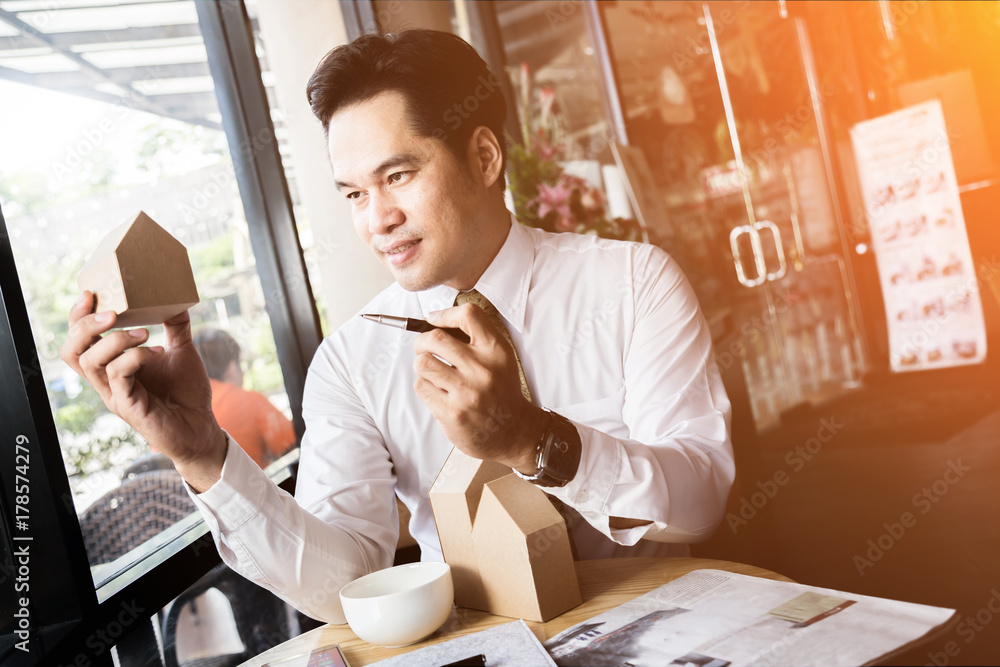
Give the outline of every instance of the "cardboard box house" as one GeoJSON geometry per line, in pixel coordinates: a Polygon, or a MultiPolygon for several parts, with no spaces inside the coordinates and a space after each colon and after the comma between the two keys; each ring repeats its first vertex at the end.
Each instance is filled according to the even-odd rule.
{"type": "Polygon", "coordinates": [[[456,605],[487,611],[493,614],[544,622],[581,603],[569,535],[564,520],[543,491],[513,474],[510,469],[497,463],[473,459],[456,449],[450,454],[432,487],[429,494],[444,557],[452,568],[456,605]]]}
{"type": "Polygon", "coordinates": [[[104,237],[78,277],[80,290],[89,290],[96,295],[98,311],[114,310],[118,315],[116,326],[122,328],[160,324],[196,304],[199,298],[186,248],[144,212],[140,212],[134,219],[115,228],[104,237]]]}

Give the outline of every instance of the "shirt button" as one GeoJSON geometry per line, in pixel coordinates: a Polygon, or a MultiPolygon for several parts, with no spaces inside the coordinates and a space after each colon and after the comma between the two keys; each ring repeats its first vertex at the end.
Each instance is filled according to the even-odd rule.
{"type": "Polygon", "coordinates": [[[582,504],[586,503],[589,499],[589,494],[585,489],[577,495],[576,500],[577,504],[582,504]]]}

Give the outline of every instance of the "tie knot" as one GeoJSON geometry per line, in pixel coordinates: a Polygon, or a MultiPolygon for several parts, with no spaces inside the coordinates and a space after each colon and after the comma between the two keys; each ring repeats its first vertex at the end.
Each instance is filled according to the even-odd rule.
{"type": "Polygon", "coordinates": [[[486,312],[491,315],[497,312],[496,309],[488,299],[476,290],[474,289],[469,291],[458,294],[455,301],[455,305],[462,305],[466,303],[472,303],[486,312]]]}

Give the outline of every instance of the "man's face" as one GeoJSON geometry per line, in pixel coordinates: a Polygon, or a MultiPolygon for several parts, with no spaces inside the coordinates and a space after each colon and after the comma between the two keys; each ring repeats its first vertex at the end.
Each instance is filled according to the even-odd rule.
{"type": "Polygon", "coordinates": [[[490,261],[477,239],[477,229],[488,191],[480,174],[470,171],[470,161],[459,161],[441,140],[416,135],[409,125],[405,98],[398,92],[390,91],[340,110],[330,118],[328,147],[338,191],[350,201],[356,231],[404,289],[418,292],[444,283],[459,289],[470,289],[490,261]]]}

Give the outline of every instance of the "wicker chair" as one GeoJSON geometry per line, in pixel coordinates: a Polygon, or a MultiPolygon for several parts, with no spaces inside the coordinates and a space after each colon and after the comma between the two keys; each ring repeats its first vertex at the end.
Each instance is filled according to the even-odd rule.
{"type": "MultiPolygon", "coordinates": [[[[89,560],[92,565],[112,562],[197,510],[187,493],[182,479],[167,458],[160,454],[140,458],[125,471],[121,485],[104,495],[82,514],[80,521],[89,560]]],[[[175,633],[180,612],[187,604],[194,611],[197,597],[210,588],[220,590],[229,600],[240,637],[246,650],[242,653],[226,655],[196,662],[200,665],[236,665],[293,635],[286,620],[285,603],[263,589],[239,576],[222,563],[160,611],[160,624],[163,631],[165,660],[168,667],[177,666],[175,633]]]]}
{"type": "Polygon", "coordinates": [[[113,561],[197,510],[187,493],[182,479],[171,466],[169,469],[155,469],[132,475],[89,507],[82,515],[80,521],[89,561],[92,566],[113,561]]]}

